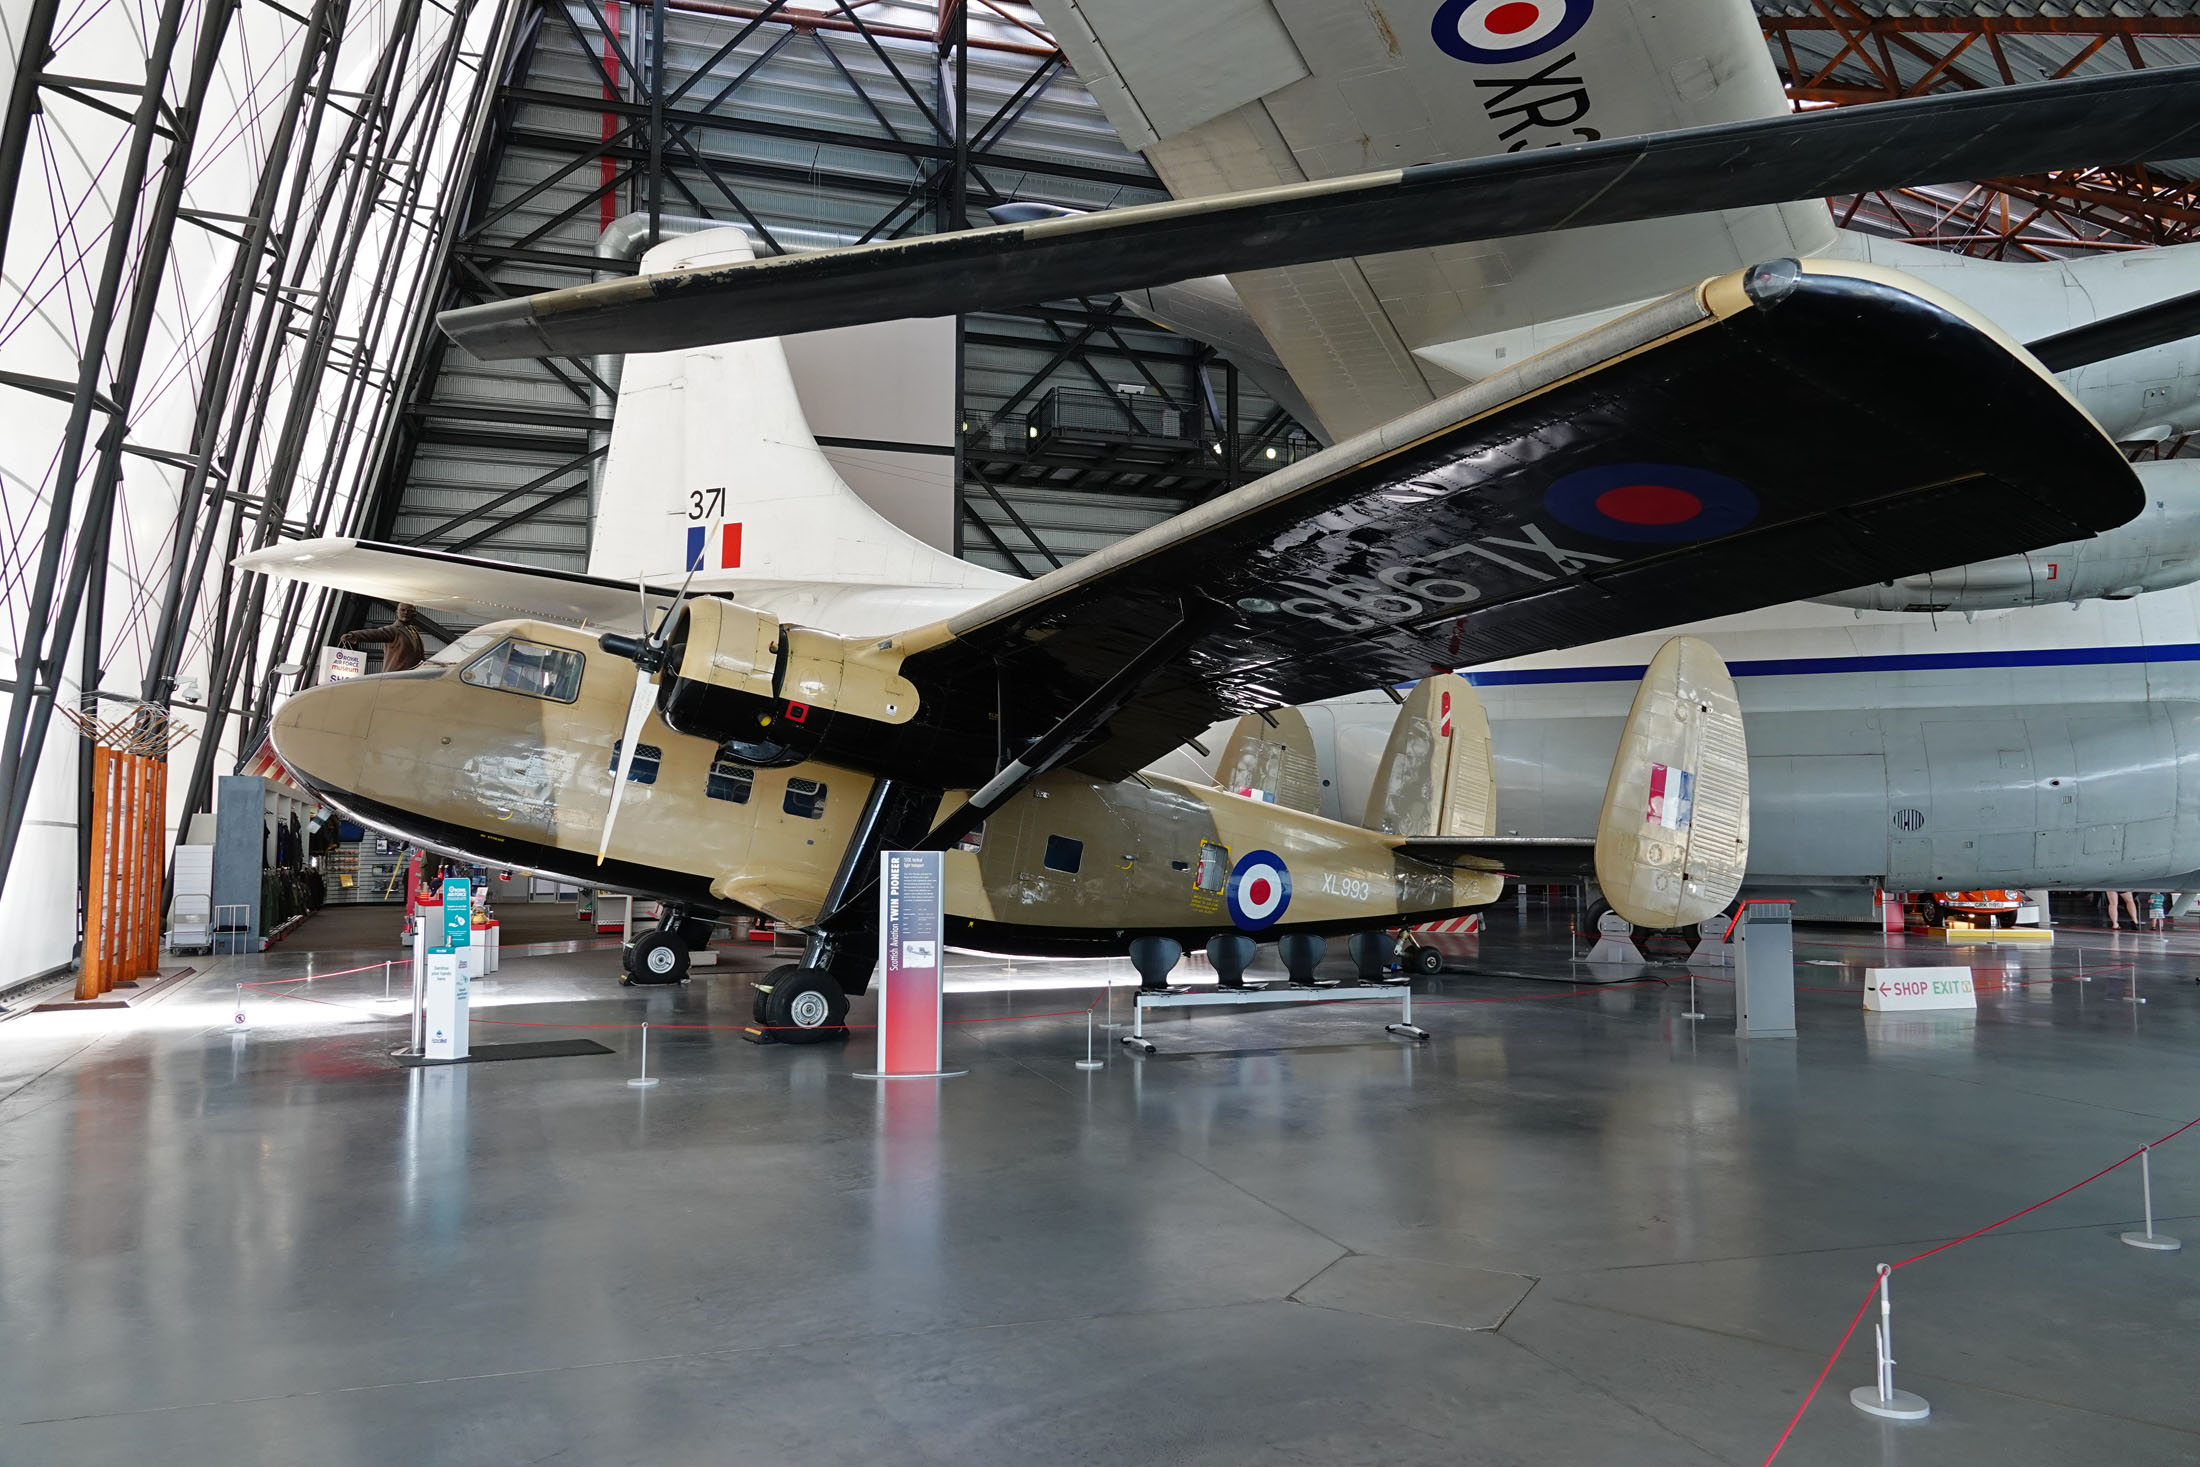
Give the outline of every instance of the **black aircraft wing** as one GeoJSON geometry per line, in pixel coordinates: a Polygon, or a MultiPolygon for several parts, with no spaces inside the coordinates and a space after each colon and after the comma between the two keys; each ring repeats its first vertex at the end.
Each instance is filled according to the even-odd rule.
{"type": "Polygon", "coordinates": [[[1015,759],[1011,783],[1060,762],[1099,779],[1122,779],[1221,719],[1410,681],[1429,674],[1728,615],[1926,570],[2095,534],[2132,518],[2144,497],[2121,452],[2033,358],[1959,305],[1891,271],[1782,260],[1656,303],[1372,432],[1217,498],[937,625],[904,634],[902,671],[922,692],[941,783],[968,788],[1015,759]]]}
{"type": "Polygon", "coordinates": [[[2180,157],[2200,152],[2200,67],[2187,66],[1943,95],[1412,167],[1293,185],[609,281],[443,312],[438,324],[481,359],[658,350],[894,319],[963,313],[1152,286],[1206,275],[1955,180],[2180,157]]]}

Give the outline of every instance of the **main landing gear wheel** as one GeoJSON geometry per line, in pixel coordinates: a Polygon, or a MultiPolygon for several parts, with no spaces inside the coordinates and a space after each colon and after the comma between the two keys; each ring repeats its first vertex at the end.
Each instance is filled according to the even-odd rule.
{"type": "Polygon", "coordinates": [[[662,985],[679,983],[686,978],[689,965],[688,944],[674,933],[660,928],[636,940],[625,952],[624,961],[628,982],[637,985],[662,985]]]}
{"type": "Polygon", "coordinates": [[[772,971],[756,987],[758,997],[757,1020],[777,1043],[812,1044],[845,1037],[849,999],[829,972],[795,965],[785,965],[772,971]]]}

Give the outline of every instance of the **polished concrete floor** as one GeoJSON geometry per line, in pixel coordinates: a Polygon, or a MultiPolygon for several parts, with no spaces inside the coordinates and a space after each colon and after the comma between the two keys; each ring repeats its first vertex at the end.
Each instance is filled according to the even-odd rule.
{"type": "MultiPolygon", "coordinates": [[[[1986,994],[1976,1016],[1864,1016],[1854,996],[1863,962],[1951,962],[1941,945],[1826,929],[1803,934],[1799,1040],[1737,1044],[1729,987],[1668,982],[1580,991],[1567,985],[1565,916],[1504,909],[1469,973],[1422,984],[1423,1047],[1384,1033],[1385,1005],[1210,1012],[1155,1020],[1161,1054],[1140,1059],[1101,1039],[1102,1070],[1082,1073],[1086,1013],[1117,966],[962,963],[950,1001],[952,1081],[866,1082],[870,1045],[760,1049],[737,1039],[750,999],[738,973],[653,992],[615,987],[605,946],[516,950],[476,991],[477,1040],[595,1035],[617,1053],[406,1072],[386,1058],[399,1029],[379,1003],[380,950],[336,946],[307,925],[267,956],[217,961],[158,1001],[128,1013],[22,1015],[0,1023],[0,1454],[4,1464],[1360,1463],[1762,1463],[1883,1262],[1900,1260],[2050,1195],[2200,1113],[2200,936],[2071,933],[2052,951],[1963,950],[1952,960],[2030,980],[1986,994]],[[247,993],[245,1029],[232,1026],[234,983],[333,974],[247,993]],[[642,1020],[660,1086],[630,1089],[642,1020]]],[[[2135,1167],[1895,1276],[1899,1384],[1932,1400],[1927,1423],[1877,1424],[1846,1401],[1872,1374],[1869,1326],[1851,1344],[1780,1458],[1786,1464],[2200,1462],[2200,1128],[2157,1153],[2158,1226],[2196,1245],[2168,1255],[2121,1246],[2140,1209],[2135,1167]]]]}

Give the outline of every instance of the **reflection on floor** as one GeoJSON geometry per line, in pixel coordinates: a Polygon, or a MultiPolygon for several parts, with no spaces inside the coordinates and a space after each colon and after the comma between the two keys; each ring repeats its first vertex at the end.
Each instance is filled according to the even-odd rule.
{"type": "MultiPolygon", "coordinates": [[[[618,988],[611,946],[514,955],[475,991],[478,1040],[594,1034],[617,1053],[408,1073],[387,1060],[400,1026],[380,1000],[382,947],[334,947],[309,924],[269,955],[217,961],[171,996],[131,1013],[21,1015],[0,1024],[0,1461],[45,1464],[1074,1462],[1761,1463],[1882,1262],[1904,1257],[2045,1197],[2200,1112],[2200,936],[2070,933],[2053,951],[1970,950],[1958,958],[2017,981],[1983,992],[1976,1016],[1860,1014],[1862,963],[1949,963],[1949,948],[1826,928],[1799,933],[1799,1040],[1738,1046],[1728,986],[1701,983],[1702,1024],[1686,1022],[1687,984],[1570,988],[1564,915],[1501,910],[1469,973],[1423,982],[1414,1015],[1435,1037],[1416,1047],[1355,1007],[1168,1013],[1150,1060],[1103,1043],[1104,1070],[1083,1074],[1084,1017],[1128,967],[958,959],[952,1018],[948,1056],[966,1078],[882,1086],[856,1079],[870,1045],[756,1049],[731,1032],[750,1017],[746,976],[723,971],[671,990],[618,988]],[[658,1089],[628,1089],[643,1019],[658,1089]]],[[[1897,1276],[1898,1381],[1934,1404],[1925,1424],[1877,1424],[1845,1400],[1872,1372],[1867,1325],[1796,1432],[1782,1463],[2190,1463],[2200,1458],[2200,1396],[2188,1387],[2200,1281],[2200,1129],[2156,1156],[2157,1226],[2197,1245],[2174,1255],[2120,1246],[2140,1207],[2131,1169],[1897,1276]]]]}

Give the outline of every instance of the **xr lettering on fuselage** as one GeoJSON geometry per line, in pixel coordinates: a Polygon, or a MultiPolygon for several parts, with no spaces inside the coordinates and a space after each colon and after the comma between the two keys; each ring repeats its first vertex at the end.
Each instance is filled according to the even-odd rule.
{"type": "Polygon", "coordinates": [[[1593,101],[1582,76],[1563,74],[1576,63],[1577,54],[1568,52],[1529,76],[1517,78],[1477,78],[1473,84],[1483,92],[1481,99],[1485,114],[1500,128],[1499,139],[1507,142],[1508,153],[1533,147],[1552,147],[1602,139],[1599,129],[1583,125],[1593,109],[1593,101]]]}

